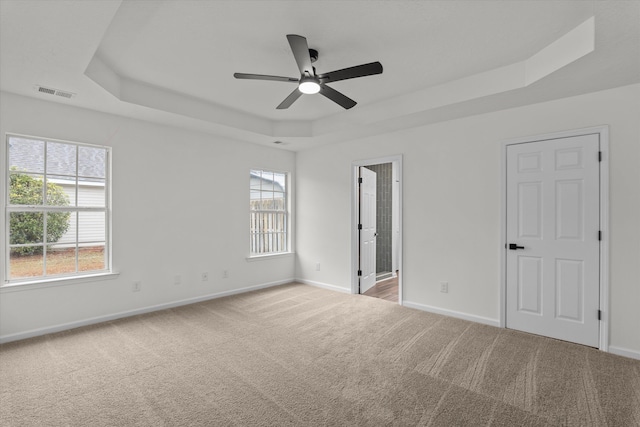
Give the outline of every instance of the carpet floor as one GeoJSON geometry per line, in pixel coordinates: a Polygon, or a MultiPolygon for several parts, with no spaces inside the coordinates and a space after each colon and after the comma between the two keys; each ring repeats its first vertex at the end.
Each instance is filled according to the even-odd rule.
{"type": "Polygon", "coordinates": [[[334,292],[296,283],[146,314],[11,343],[0,346],[0,426],[10,426],[492,426],[640,426],[640,362],[579,345],[405,308],[384,300],[334,292]]]}

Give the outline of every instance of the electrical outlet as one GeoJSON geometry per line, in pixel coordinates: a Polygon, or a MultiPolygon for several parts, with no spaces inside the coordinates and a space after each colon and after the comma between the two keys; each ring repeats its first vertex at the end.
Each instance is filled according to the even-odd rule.
{"type": "Polygon", "coordinates": [[[205,272],[203,274],[202,272],[201,279],[203,281],[208,281],[208,274],[209,273],[205,272]]]}
{"type": "Polygon", "coordinates": [[[132,292],[140,292],[141,290],[141,282],[139,281],[137,281],[132,284],[132,292]]]}
{"type": "Polygon", "coordinates": [[[440,282],[440,292],[444,293],[448,293],[448,282],[440,282]]]}
{"type": "Polygon", "coordinates": [[[180,285],[181,283],[181,277],[180,275],[176,275],[174,278],[174,285],[180,285]]]}
{"type": "Polygon", "coordinates": [[[321,267],[320,269],[320,262],[317,262],[316,265],[316,271],[320,271],[321,267]]]}
{"type": "Polygon", "coordinates": [[[222,277],[224,278],[228,278],[229,276],[229,271],[227,270],[223,270],[222,277]]]}

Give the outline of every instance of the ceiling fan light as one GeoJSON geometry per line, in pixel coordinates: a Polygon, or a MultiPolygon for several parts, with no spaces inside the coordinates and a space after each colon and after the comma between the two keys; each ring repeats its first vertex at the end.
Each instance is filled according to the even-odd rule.
{"type": "Polygon", "coordinates": [[[319,92],[320,91],[320,87],[319,83],[312,79],[307,79],[309,80],[302,80],[299,85],[298,89],[304,94],[315,94],[319,92]]]}

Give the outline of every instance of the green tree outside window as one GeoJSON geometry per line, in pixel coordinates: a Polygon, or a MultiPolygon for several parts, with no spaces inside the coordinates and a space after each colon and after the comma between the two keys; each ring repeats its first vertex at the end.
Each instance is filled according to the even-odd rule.
{"type": "MultiPolygon", "coordinates": [[[[10,244],[36,244],[43,243],[44,229],[43,212],[12,212],[10,218],[10,244]]],[[[10,205],[43,205],[43,180],[19,173],[11,173],[10,178],[10,205]]],[[[47,230],[46,243],[55,243],[64,235],[69,226],[70,212],[49,212],[47,218],[47,230]]],[[[61,186],[47,182],[46,195],[47,206],[69,206],[69,200],[61,186]]],[[[30,255],[42,252],[44,246],[11,247],[12,254],[21,255],[30,255]]]]}

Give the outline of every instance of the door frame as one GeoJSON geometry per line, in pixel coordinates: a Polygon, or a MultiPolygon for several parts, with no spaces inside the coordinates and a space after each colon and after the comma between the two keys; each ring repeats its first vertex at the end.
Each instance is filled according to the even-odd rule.
{"type": "Polygon", "coordinates": [[[403,263],[403,201],[402,197],[403,181],[402,165],[403,159],[402,155],[392,155],[383,157],[352,161],[351,170],[351,212],[351,294],[359,294],[358,262],[359,248],[358,223],[359,213],[358,168],[364,166],[386,163],[392,163],[397,172],[396,176],[399,181],[398,190],[398,224],[399,234],[397,243],[398,251],[398,267],[400,274],[398,280],[398,304],[403,306],[403,278],[405,277],[403,263]]]}
{"type": "Polygon", "coordinates": [[[501,147],[501,210],[500,227],[501,231],[500,248],[501,252],[500,261],[500,279],[501,283],[500,292],[500,327],[506,328],[506,285],[507,251],[506,247],[507,205],[506,181],[507,177],[507,147],[511,145],[563,138],[595,134],[599,135],[600,150],[602,154],[599,172],[600,210],[600,229],[602,233],[602,238],[600,242],[599,281],[600,285],[599,300],[599,308],[601,312],[601,317],[599,327],[599,350],[608,351],[609,345],[608,329],[609,321],[609,178],[609,129],[608,125],[599,126],[510,139],[503,141],[501,147]]]}

